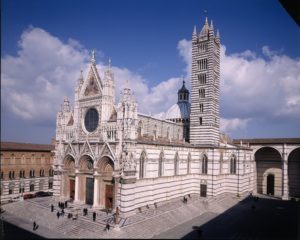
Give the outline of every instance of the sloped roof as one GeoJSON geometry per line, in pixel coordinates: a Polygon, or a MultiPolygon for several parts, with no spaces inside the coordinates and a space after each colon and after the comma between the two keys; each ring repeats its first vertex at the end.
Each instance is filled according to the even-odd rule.
{"type": "Polygon", "coordinates": [[[34,151],[47,152],[51,152],[53,149],[54,151],[54,145],[48,144],[39,144],[29,143],[11,142],[1,142],[1,151],[34,151]]]}

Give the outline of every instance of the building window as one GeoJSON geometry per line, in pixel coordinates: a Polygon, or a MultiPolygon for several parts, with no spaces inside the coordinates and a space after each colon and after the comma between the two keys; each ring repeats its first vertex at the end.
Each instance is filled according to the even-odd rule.
{"type": "Polygon", "coordinates": [[[144,178],[145,176],[145,162],[146,156],[145,152],[142,152],[140,159],[140,162],[139,175],[140,178],[144,178]]]}
{"type": "Polygon", "coordinates": [[[191,155],[189,152],[187,162],[187,174],[190,174],[191,172],[191,155]]]}
{"type": "Polygon", "coordinates": [[[202,160],[202,174],[207,174],[208,168],[208,160],[206,155],[203,155],[202,160]]]}
{"type": "Polygon", "coordinates": [[[9,179],[14,179],[15,177],[15,172],[13,171],[9,171],[9,179]]]}
{"type": "Polygon", "coordinates": [[[161,152],[159,157],[158,172],[158,177],[164,176],[163,175],[163,161],[164,155],[163,157],[163,152],[161,152]]]}
{"type": "Polygon", "coordinates": [[[53,176],[53,169],[49,169],[49,176],[53,176]]]}
{"type": "Polygon", "coordinates": [[[199,108],[201,113],[203,113],[204,110],[203,103],[200,103],[199,108]]]}
{"type": "Polygon", "coordinates": [[[176,154],[174,164],[174,175],[178,175],[179,173],[179,157],[177,152],[176,154]]]}
{"type": "Polygon", "coordinates": [[[142,124],[141,120],[138,124],[137,135],[138,133],[138,138],[141,138],[142,136],[142,124]]]}
{"type": "Polygon", "coordinates": [[[25,191],[25,189],[24,184],[25,186],[24,182],[20,182],[19,189],[19,193],[24,193],[25,191]]]}
{"type": "Polygon", "coordinates": [[[199,97],[201,98],[205,98],[205,90],[206,89],[202,88],[200,89],[199,90],[199,97]]]}
{"type": "Polygon", "coordinates": [[[203,123],[202,117],[199,117],[199,124],[202,125],[203,123]]]}
{"type": "Polygon", "coordinates": [[[206,73],[201,73],[203,74],[198,74],[198,78],[199,84],[203,85],[206,84],[206,73]]]}
{"type": "Polygon", "coordinates": [[[234,156],[232,156],[230,160],[230,174],[236,174],[236,157],[234,156]]]}
{"type": "Polygon", "coordinates": [[[30,170],[30,176],[31,178],[35,177],[35,171],[34,170],[30,170]]]}
{"type": "Polygon", "coordinates": [[[44,169],[40,169],[40,177],[44,177],[44,169]]]}
{"type": "Polygon", "coordinates": [[[9,195],[14,193],[14,185],[11,181],[11,183],[9,183],[9,195]]]}
{"type": "Polygon", "coordinates": [[[198,45],[198,51],[199,53],[203,53],[207,51],[207,45],[208,47],[207,43],[202,43],[198,45]]]}

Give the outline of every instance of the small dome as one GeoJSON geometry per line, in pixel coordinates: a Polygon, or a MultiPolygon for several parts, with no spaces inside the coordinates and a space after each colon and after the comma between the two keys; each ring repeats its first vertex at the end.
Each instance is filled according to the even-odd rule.
{"type": "Polygon", "coordinates": [[[178,94],[181,93],[189,93],[188,89],[186,89],[185,85],[185,81],[183,81],[183,85],[182,85],[181,89],[178,90],[178,94]]]}
{"type": "Polygon", "coordinates": [[[186,119],[190,117],[190,103],[188,102],[180,102],[176,104],[175,104],[169,108],[169,109],[166,114],[166,119],[170,120],[173,119],[186,119]]]}

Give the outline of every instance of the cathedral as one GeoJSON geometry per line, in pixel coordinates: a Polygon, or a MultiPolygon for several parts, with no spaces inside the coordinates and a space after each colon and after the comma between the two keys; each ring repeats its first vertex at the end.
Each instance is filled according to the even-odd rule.
{"type": "Polygon", "coordinates": [[[115,210],[118,206],[120,213],[127,216],[134,213],[139,208],[182,197],[189,194],[203,197],[212,196],[228,193],[239,195],[255,190],[257,185],[256,172],[256,167],[252,150],[249,145],[235,144],[226,136],[220,133],[220,114],[219,110],[220,94],[220,37],[219,32],[215,32],[213,24],[209,24],[207,18],[200,32],[195,26],[192,36],[192,53],[191,94],[185,86],[185,81],[178,92],[178,102],[171,107],[165,114],[165,119],[160,119],[142,113],[129,87],[125,87],[122,92],[120,100],[117,104],[115,97],[115,82],[110,62],[101,79],[96,66],[95,56],[92,54],[89,70],[86,76],[81,75],[76,84],[75,89],[74,108],[66,97],[58,114],[57,112],[55,154],[53,166],[54,170],[54,180],[53,187],[55,196],[74,200],[74,202],[88,204],[95,208],[115,210]]]}

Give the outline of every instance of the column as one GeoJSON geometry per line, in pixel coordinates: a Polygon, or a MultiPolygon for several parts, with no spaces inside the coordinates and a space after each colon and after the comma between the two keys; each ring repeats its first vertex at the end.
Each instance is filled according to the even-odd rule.
{"type": "Polygon", "coordinates": [[[255,158],[253,155],[253,168],[252,172],[253,180],[252,179],[253,183],[253,194],[256,195],[257,193],[257,170],[255,158]]]}
{"type": "Polygon", "coordinates": [[[282,199],[284,200],[288,200],[289,198],[288,180],[288,163],[287,159],[286,144],[284,144],[283,147],[283,151],[282,168],[282,185],[283,183],[282,190],[282,199]]]}
{"type": "Polygon", "coordinates": [[[100,193],[99,188],[99,178],[98,176],[94,176],[94,193],[93,204],[93,208],[95,208],[99,207],[99,197],[100,193]]]}
{"type": "Polygon", "coordinates": [[[79,178],[78,173],[75,172],[75,197],[74,201],[77,202],[79,202],[79,178]]]}
{"type": "Polygon", "coordinates": [[[120,208],[119,203],[119,197],[118,193],[119,189],[119,179],[121,178],[117,177],[114,177],[114,197],[113,204],[113,208],[114,210],[117,206],[118,207],[120,208]]]}

